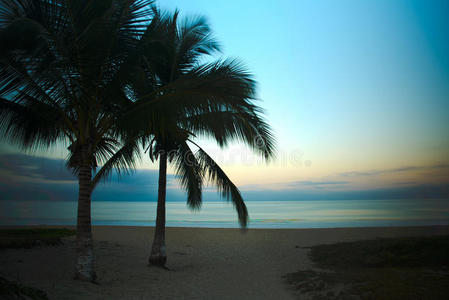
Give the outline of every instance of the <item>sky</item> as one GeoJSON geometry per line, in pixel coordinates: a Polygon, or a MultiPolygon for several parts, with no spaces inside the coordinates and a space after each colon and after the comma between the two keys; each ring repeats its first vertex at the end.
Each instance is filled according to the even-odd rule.
{"type": "MultiPolygon", "coordinates": [[[[208,140],[199,141],[218,162],[249,199],[300,199],[432,197],[449,198],[449,1],[408,1],[394,0],[358,1],[354,0],[328,1],[252,1],[165,0],[157,2],[161,8],[172,10],[178,8],[182,16],[203,15],[207,17],[215,36],[223,45],[223,53],[212,58],[229,57],[240,58],[258,81],[258,104],[265,108],[267,120],[274,130],[277,141],[277,159],[267,164],[237,142],[226,149],[221,149],[208,140]]],[[[27,199],[38,194],[48,198],[64,197],[68,192],[76,194],[75,181],[65,169],[63,161],[67,154],[63,147],[29,155],[3,143],[0,147],[0,171],[2,198],[20,197],[27,199]]],[[[156,166],[146,158],[133,176],[99,188],[97,198],[127,197],[126,193],[108,193],[112,187],[133,193],[135,199],[144,199],[150,190],[154,191],[157,178],[156,166]],[[149,185],[145,192],[136,186],[139,180],[149,185]]],[[[172,188],[168,198],[179,199],[183,197],[176,182],[175,176],[171,175],[172,188]]],[[[209,199],[216,199],[211,189],[209,199]]]]}

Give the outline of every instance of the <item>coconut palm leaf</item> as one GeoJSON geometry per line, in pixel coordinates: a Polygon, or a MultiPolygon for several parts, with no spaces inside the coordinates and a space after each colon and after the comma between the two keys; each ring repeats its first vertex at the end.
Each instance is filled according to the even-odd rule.
{"type": "Polygon", "coordinates": [[[8,141],[16,144],[25,150],[29,150],[47,148],[59,142],[65,141],[66,137],[62,128],[64,128],[64,123],[60,116],[59,111],[43,103],[35,103],[25,106],[4,99],[0,99],[0,132],[3,138],[8,141]]]}
{"type": "Polygon", "coordinates": [[[135,139],[126,143],[118,150],[114,151],[114,153],[105,160],[105,162],[100,169],[95,175],[92,182],[94,188],[99,182],[108,178],[111,173],[115,171],[119,175],[123,173],[128,173],[135,169],[136,163],[136,158],[140,158],[140,150],[139,145],[135,139]]]}
{"type": "Polygon", "coordinates": [[[210,112],[188,116],[180,121],[181,126],[192,132],[195,132],[198,136],[209,137],[213,138],[222,148],[227,145],[232,141],[242,141],[253,149],[257,153],[261,155],[267,160],[274,158],[275,148],[273,134],[269,126],[259,115],[242,112],[242,113],[226,110],[220,111],[210,112]]]}
{"type": "Polygon", "coordinates": [[[185,140],[179,142],[177,150],[173,156],[172,162],[175,167],[175,171],[183,187],[187,192],[187,203],[190,208],[196,210],[200,209],[202,202],[202,181],[203,183],[202,172],[200,166],[194,154],[188,145],[185,140]]]}
{"type": "Polygon", "coordinates": [[[213,183],[217,188],[222,197],[226,198],[232,202],[237,212],[240,224],[242,227],[246,227],[248,222],[248,213],[247,209],[240,192],[233,182],[229,178],[225,173],[219,166],[198,144],[194,143],[199,149],[196,153],[196,158],[202,169],[209,181],[213,183]]]}

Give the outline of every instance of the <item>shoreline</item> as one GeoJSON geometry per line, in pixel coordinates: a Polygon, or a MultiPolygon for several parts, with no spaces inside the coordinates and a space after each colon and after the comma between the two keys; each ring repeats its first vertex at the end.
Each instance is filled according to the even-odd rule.
{"type": "MultiPolygon", "coordinates": [[[[244,229],[239,227],[200,227],[178,226],[166,226],[166,229],[189,229],[222,230],[237,230],[241,231],[266,230],[341,230],[364,229],[382,229],[389,228],[393,229],[406,228],[412,229],[437,228],[449,228],[449,224],[444,224],[442,225],[396,225],[392,226],[388,225],[382,226],[371,226],[337,227],[303,227],[305,228],[287,227],[278,228],[270,227],[264,227],[248,228],[244,229]]],[[[76,225],[68,225],[60,224],[62,225],[46,224],[28,225],[0,225],[0,229],[25,228],[61,228],[76,229],[76,225]]],[[[143,226],[135,225],[92,225],[92,229],[97,228],[153,228],[156,226],[150,225],[152,226],[142,225],[143,226]]]]}

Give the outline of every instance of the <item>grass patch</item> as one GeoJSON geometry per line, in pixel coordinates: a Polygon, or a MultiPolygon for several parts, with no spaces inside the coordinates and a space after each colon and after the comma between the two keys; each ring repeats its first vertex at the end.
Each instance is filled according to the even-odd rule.
{"type": "Polygon", "coordinates": [[[23,299],[24,300],[28,299],[39,300],[48,300],[47,294],[44,291],[37,289],[25,286],[24,285],[12,282],[0,277],[0,298],[3,299],[11,299],[11,300],[15,299],[19,300],[23,299]]]}
{"type": "Polygon", "coordinates": [[[316,267],[326,269],[326,271],[305,270],[285,275],[286,281],[290,284],[301,294],[311,299],[448,299],[449,291],[449,236],[441,236],[437,237],[411,238],[382,239],[324,245],[311,247],[309,255],[316,267]]]}
{"type": "Polygon", "coordinates": [[[33,228],[31,229],[0,229],[0,249],[13,248],[29,248],[42,245],[59,245],[62,243],[61,238],[74,235],[75,235],[77,231],[64,228],[33,228]]]}
{"type": "Polygon", "coordinates": [[[323,268],[337,268],[335,269],[350,268],[385,267],[415,267],[438,268],[442,266],[449,267],[449,236],[435,236],[437,237],[413,238],[380,239],[352,242],[339,243],[331,245],[319,245],[311,248],[310,256],[317,266],[323,268]]]}

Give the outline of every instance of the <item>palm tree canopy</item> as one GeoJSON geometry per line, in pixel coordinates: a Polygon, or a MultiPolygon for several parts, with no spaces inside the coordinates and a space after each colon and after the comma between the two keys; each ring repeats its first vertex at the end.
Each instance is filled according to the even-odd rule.
{"type": "Polygon", "coordinates": [[[164,14],[153,7],[154,16],[147,32],[151,38],[146,45],[147,51],[158,54],[152,57],[148,56],[147,69],[154,80],[143,89],[138,91],[136,105],[142,116],[135,122],[147,122],[147,135],[149,142],[144,139],[144,144],[148,143],[149,154],[151,159],[157,158],[159,151],[168,152],[168,158],[173,164],[183,187],[187,190],[189,208],[198,209],[202,202],[201,190],[205,179],[216,185],[222,196],[232,201],[237,211],[241,225],[246,226],[248,218],[247,210],[240,193],[238,189],[215,162],[193,139],[198,136],[211,137],[222,147],[235,140],[243,141],[267,160],[274,156],[274,139],[269,125],[264,121],[261,109],[254,105],[256,85],[251,75],[238,60],[220,60],[210,63],[202,63],[203,56],[212,54],[220,50],[220,46],[211,35],[210,29],[205,19],[200,17],[179,21],[178,12],[171,14],[164,14]],[[188,144],[194,144],[198,149],[195,154],[188,144]]]}
{"type": "Polygon", "coordinates": [[[111,160],[106,169],[97,173],[96,183],[113,168],[129,168],[133,166],[137,145],[128,143],[124,139],[124,130],[118,127],[119,121],[129,115],[124,113],[131,108],[134,101],[131,90],[134,84],[138,85],[138,74],[143,72],[138,60],[142,57],[140,45],[146,27],[152,16],[152,11],[148,9],[153,1],[135,1],[117,0],[105,1],[25,0],[17,1],[1,0],[0,8],[0,129],[4,138],[26,149],[46,148],[57,143],[69,144],[68,166],[76,171],[82,160],[86,160],[94,168],[111,160]],[[89,151],[89,159],[80,154],[89,151]]]}

